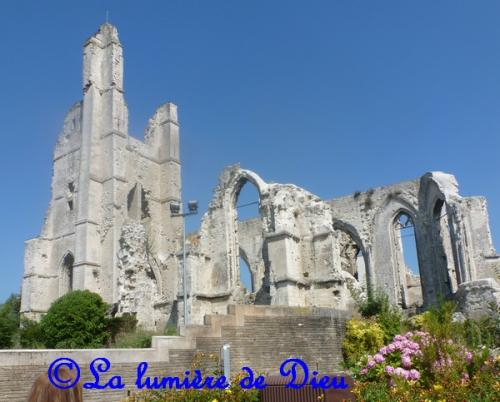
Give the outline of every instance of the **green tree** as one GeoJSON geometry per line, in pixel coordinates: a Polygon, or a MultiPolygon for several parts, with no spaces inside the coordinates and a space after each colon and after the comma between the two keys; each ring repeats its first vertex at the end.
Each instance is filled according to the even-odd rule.
{"type": "Polygon", "coordinates": [[[19,325],[20,296],[16,294],[12,294],[0,307],[0,348],[9,348],[13,347],[15,338],[19,325]]]}
{"type": "Polygon", "coordinates": [[[106,344],[109,334],[107,330],[108,324],[108,320],[106,317],[107,306],[99,295],[86,290],[82,291],[78,290],[66,294],[54,302],[47,313],[42,319],[40,325],[40,329],[44,344],[49,348],[96,348],[104,346],[106,344]]]}
{"type": "Polygon", "coordinates": [[[19,337],[20,345],[24,348],[36,349],[40,348],[44,348],[44,341],[43,334],[41,330],[41,326],[38,322],[30,320],[26,318],[21,318],[21,325],[19,331],[20,336],[19,337]]]}

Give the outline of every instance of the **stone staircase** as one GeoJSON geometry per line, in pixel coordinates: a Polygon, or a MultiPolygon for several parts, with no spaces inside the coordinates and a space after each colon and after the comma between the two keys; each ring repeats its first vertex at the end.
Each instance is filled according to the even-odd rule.
{"type": "Polygon", "coordinates": [[[231,345],[231,370],[236,373],[244,366],[250,366],[255,373],[268,374],[279,373],[280,364],[289,357],[299,357],[308,363],[309,367],[323,373],[338,371],[342,360],[341,343],[344,336],[346,313],[329,309],[267,306],[238,305],[228,307],[228,315],[206,315],[204,325],[191,325],[181,328],[181,336],[153,336],[151,349],[50,350],[30,351],[25,350],[9,351],[0,351],[0,402],[24,402],[31,386],[37,375],[47,370],[49,364],[58,357],[68,356],[78,362],[82,369],[82,381],[90,381],[89,363],[96,357],[106,357],[113,363],[110,372],[103,375],[101,383],[105,383],[113,375],[120,375],[127,388],[122,390],[84,390],[85,402],[120,401],[129,392],[135,392],[136,365],[142,361],[149,362],[148,374],[152,376],[182,375],[186,370],[193,368],[193,360],[209,368],[215,367],[220,348],[227,343],[231,345]],[[200,363],[199,353],[208,355],[208,361],[200,363]]]}

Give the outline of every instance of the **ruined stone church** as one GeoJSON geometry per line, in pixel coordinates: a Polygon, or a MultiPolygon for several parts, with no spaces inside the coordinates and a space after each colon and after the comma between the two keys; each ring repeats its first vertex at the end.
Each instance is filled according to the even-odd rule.
{"type": "Polygon", "coordinates": [[[83,97],[67,113],[53,156],[52,196],[40,236],[26,242],[21,311],[29,318],[39,319],[56,299],[72,290],[87,289],[100,294],[116,314],[134,313],[142,327],[162,330],[167,323],[184,323],[183,262],[187,265],[187,308],[191,323],[202,323],[205,314],[224,314],[230,304],[252,304],[327,307],[350,311],[356,300],[376,288],[386,292],[392,302],[404,309],[416,309],[434,303],[440,295],[456,299],[465,315],[483,314],[489,303],[499,303],[500,256],[496,253],[491,239],[485,198],[460,196],[455,178],[443,172],[430,172],[415,180],[373,189],[330,200],[324,200],[294,185],[266,183],[258,174],[235,165],[224,168],[199,230],[188,237],[186,260],[182,262],[183,218],[170,213],[170,203],[181,203],[181,171],[179,127],[176,104],[167,103],[159,107],[148,122],[142,142],[128,135],[128,111],[124,96],[122,47],[115,27],[106,22],[83,46],[83,97]],[[259,218],[239,220],[236,206],[241,189],[246,184],[255,186],[259,194],[259,218]],[[402,244],[403,230],[414,231],[419,270],[413,272],[405,262],[402,244]],[[249,267],[252,286],[248,290],[242,285],[240,271],[241,260],[249,267]]]}

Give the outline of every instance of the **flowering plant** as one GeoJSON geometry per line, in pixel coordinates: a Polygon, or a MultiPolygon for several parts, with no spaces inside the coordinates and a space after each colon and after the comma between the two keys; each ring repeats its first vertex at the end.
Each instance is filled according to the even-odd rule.
{"type": "Polygon", "coordinates": [[[406,381],[419,381],[423,374],[430,378],[438,375],[442,378],[449,369],[459,369],[464,379],[468,378],[468,368],[473,362],[474,355],[464,347],[450,339],[439,340],[431,336],[428,332],[419,331],[411,332],[402,335],[396,335],[391,343],[379,349],[374,356],[369,355],[362,360],[363,365],[359,371],[359,376],[365,380],[371,380],[387,378],[389,385],[393,385],[396,379],[402,379],[406,381]]]}

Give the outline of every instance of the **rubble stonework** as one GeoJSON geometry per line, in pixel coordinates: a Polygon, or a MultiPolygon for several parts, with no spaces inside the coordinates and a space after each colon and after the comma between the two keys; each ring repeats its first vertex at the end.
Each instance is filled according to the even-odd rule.
{"type": "MultiPolygon", "coordinates": [[[[477,315],[485,311],[485,303],[498,303],[500,260],[492,245],[485,198],[479,197],[461,197],[454,176],[440,172],[430,172],[415,180],[369,190],[330,200],[324,200],[292,184],[267,183],[256,173],[234,164],[223,169],[199,231],[187,237],[188,307],[191,323],[201,324],[206,314],[224,314],[230,304],[249,304],[323,307],[351,311],[357,298],[364,298],[372,289],[380,289],[387,293],[391,301],[404,309],[415,309],[436,303],[440,296],[456,298],[465,314],[477,315]],[[259,218],[239,220],[236,206],[240,192],[244,185],[254,185],[259,195],[259,218]],[[402,245],[402,229],[414,229],[418,257],[419,275],[406,265],[402,245]],[[252,289],[246,290],[240,278],[240,257],[249,265],[252,289]]],[[[27,241],[21,310],[29,317],[39,318],[55,299],[72,289],[87,289],[101,294],[117,314],[134,313],[143,327],[161,329],[167,321],[183,323],[182,279],[178,267],[182,266],[182,243],[183,218],[170,216],[169,203],[181,201],[179,130],[176,105],[169,103],[162,105],[148,122],[144,143],[128,135],[128,113],[123,94],[123,56],[116,28],[106,22],[84,45],[83,99],[68,112],[55,150],[51,201],[40,237],[27,241]]]]}
{"type": "Polygon", "coordinates": [[[181,247],[183,223],[182,219],[170,217],[168,204],[173,201],[180,201],[179,125],[176,105],[169,103],[160,106],[149,121],[144,143],[128,135],[128,113],[123,90],[123,55],[116,28],[108,23],[102,25],[97,33],[85,42],[83,56],[83,100],[75,104],[67,114],[53,157],[52,194],[41,235],[26,242],[25,263],[22,291],[22,313],[37,320],[50,306],[53,301],[72,289],[88,289],[98,293],[120,313],[136,313],[140,323],[147,327],[161,325],[169,319],[172,299],[177,289],[177,260],[175,255],[181,247]]]}
{"type": "MultiPolygon", "coordinates": [[[[498,301],[498,280],[500,269],[500,256],[496,255],[490,235],[485,199],[478,197],[460,197],[454,176],[439,172],[427,173],[418,180],[377,188],[332,200],[323,200],[293,185],[265,183],[257,174],[234,165],[226,168],[222,173],[211,204],[188,255],[191,278],[190,312],[193,320],[201,321],[204,314],[223,311],[225,303],[243,303],[241,282],[239,276],[239,256],[244,255],[251,271],[254,297],[247,297],[256,303],[296,306],[317,306],[349,310],[357,297],[365,295],[368,289],[380,289],[387,293],[392,302],[408,309],[436,303],[441,295],[482,304],[478,289],[485,289],[484,283],[488,283],[487,301],[498,301]],[[260,219],[253,219],[250,226],[245,222],[238,222],[236,205],[239,192],[247,182],[256,186],[260,196],[260,219]],[[397,219],[403,215],[411,222],[415,232],[420,276],[415,274],[406,265],[402,252],[400,223],[397,219]]],[[[471,306],[471,302],[462,311],[484,311],[484,306],[471,306]]]]}

